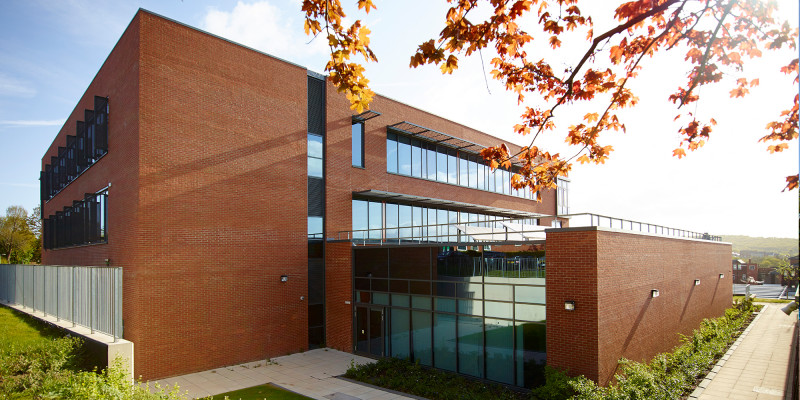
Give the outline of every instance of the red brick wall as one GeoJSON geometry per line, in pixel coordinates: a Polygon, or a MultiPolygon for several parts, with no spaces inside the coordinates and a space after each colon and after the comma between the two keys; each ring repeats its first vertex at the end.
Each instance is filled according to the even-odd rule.
{"type": "Polygon", "coordinates": [[[326,307],[326,345],[331,348],[349,352],[353,351],[353,338],[352,273],[351,259],[352,247],[350,243],[326,243],[325,275],[326,307]]]}
{"type": "Polygon", "coordinates": [[[142,11],[138,13],[48,152],[45,161],[75,128],[74,124],[95,95],[110,95],[109,153],[45,206],[45,215],[112,182],[109,198],[109,244],[44,252],[45,264],[100,264],[109,257],[112,265],[124,266],[124,337],[135,343],[135,374],[148,379],[176,375],[301,351],[307,347],[307,304],[300,298],[307,295],[306,184],[306,70],[142,11]],[[280,275],[289,275],[287,283],[280,283],[280,275]]]}
{"type": "Polygon", "coordinates": [[[687,334],[697,328],[703,319],[721,316],[731,303],[732,289],[729,279],[718,276],[729,272],[731,244],[643,235],[587,228],[582,230],[550,231],[547,235],[547,293],[547,349],[549,366],[568,368],[571,375],[583,374],[603,384],[607,383],[616,371],[618,360],[623,357],[639,361],[647,361],[659,352],[668,351],[680,343],[678,333],[687,334]],[[564,300],[576,300],[576,310],[572,312],[564,310],[564,300]],[[652,299],[650,289],[659,289],[660,296],[652,299]],[[700,279],[700,285],[695,286],[694,279],[700,279]]]}
{"type": "Polygon", "coordinates": [[[46,218],[82,199],[86,193],[93,193],[111,184],[108,194],[108,219],[107,223],[108,243],[42,251],[42,264],[81,265],[105,265],[105,260],[109,259],[112,265],[128,267],[133,253],[129,250],[136,237],[136,226],[138,166],[139,54],[139,17],[137,16],[120,39],[75,107],[42,159],[42,169],[51,162],[51,157],[58,155],[58,146],[66,146],[66,135],[76,135],[76,121],[84,121],[84,109],[94,109],[94,96],[107,96],[109,100],[108,140],[109,152],[43,205],[42,216],[46,218]]]}
{"type": "Polygon", "coordinates": [[[307,347],[307,303],[300,297],[307,296],[306,181],[306,70],[147,13],[141,15],[141,73],[139,222],[140,238],[137,245],[139,264],[133,274],[126,275],[134,287],[125,299],[134,309],[129,315],[131,323],[126,324],[126,337],[137,344],[137,373],[149,378],[192,372],[301,351],[307,347]],[[288,282],[280,282],[280,275],[288,275],[288,282]]]}

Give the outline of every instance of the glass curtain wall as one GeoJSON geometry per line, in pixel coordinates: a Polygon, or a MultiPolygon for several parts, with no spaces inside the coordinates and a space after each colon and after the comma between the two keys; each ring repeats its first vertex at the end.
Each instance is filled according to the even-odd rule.
{"type": "Polygon", "coordinates": [[[389,131],[387,135],[387,172],[424,179],[431,180],[528,199],[536,199],[536,193],[527,188],[519,190],[511,188],[511,171],[501,168],[492,171],[478,154],[458,150],[421,140],[410,138],[404,135],[389,131]]]}
{"type": "MultiPolygon", "coordinates": [[[[496,225],[494,221],[510,219],[508,217],[416,206],[360,200],[352,200],[352,221],[353,239],[400,239],[410,241],[420,241],[455,242],[465,238],[460,238],[458,230],[452,224],[468,223],[472,227],[492,227],[496,225]]],[[[539,220],[534,218],[516,219],[515,222],[528,225],[538,225],[539,220]]]]}
{"type": "MultiPolygon", "coordinates": [[[[443,251],[441,247],[405,247],[401,248],[354,248],[354,294],[357,309],[381,310],[385,317],[380,328],[371,327],[371,332],[385,332],[380,354],[411,360],[420,364],[521,387],[532,387],[543,383],[543,370],[546,360],[546,317],[545,313],[546,295],[544,274],[531,274],[516,273],[512,268],[500,270],[486,267],[493,260],[496,265],[498,257],[510,265],[520,262],[518,258],[506,258],[502,253],[488,252],[473,257],[461,252],[443,251]]],[[[355,329],[359,333],[362,329],[357,319],[355,329]]],[[[361,351],[371,350],[368,346],[362,346],[361,351]]]]}

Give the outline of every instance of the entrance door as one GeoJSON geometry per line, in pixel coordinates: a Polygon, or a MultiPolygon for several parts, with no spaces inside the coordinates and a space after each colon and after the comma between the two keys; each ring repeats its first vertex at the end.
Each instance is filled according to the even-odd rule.
{"type": "Polygon", "coordinates": [[[383,352],[384,346],[384,308],[380,307],[356,307],[356,351],[378,357],[384,356],[383,352]]]}

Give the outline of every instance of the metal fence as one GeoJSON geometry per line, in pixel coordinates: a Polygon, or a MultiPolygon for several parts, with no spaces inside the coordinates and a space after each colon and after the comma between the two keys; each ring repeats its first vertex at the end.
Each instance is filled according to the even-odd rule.
{"type": "Polygon", "coordinates": [[[111,335],[115,341],[122,336],[122,267],[57,266],[2,264],[0,268],[0,301],[54,317],[58,320],[64,320],[90,329],[92,333],[96,331],[111,335]]]}

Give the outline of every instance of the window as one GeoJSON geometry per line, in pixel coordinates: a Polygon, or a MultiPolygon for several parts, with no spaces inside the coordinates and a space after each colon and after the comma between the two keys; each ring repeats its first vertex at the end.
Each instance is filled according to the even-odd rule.
{"type": "Polygon", "coordinates": [[[352,165],[358,167],[364,167],[364,122],[357,122],[352,124],[352,165]]]}
{"type": "Polygon", "coordinates": [[[108,98],[95,96],[94,101],[94,110],[86,110],[84,114],[85,121],[76,121],[76,135],[67,135],[65,146],[58,148],[57,156],[51,157],[50,162],[40,174],[40,197],[43,202],[50,199],[85,170],[108,152],[108,98]]]}
{"type": "Polygon", "coordinates": [[[561,215],[569,214],[569,182],[570,181],[558,178],[557,183],[557,213],[561,215]]]}
{"type": "Polygon", "coordinates": [[[308,166],[308,176],[321,178],[323,175],[323,149],[322,138],[321,136],[309,133],[307,136],[308,138],[308,150],[307,154],[308,166]]]}
{"type": "Polygon", "coordinates": [[[51,249],[107,242],[108,238],[107,229],[107,201],[108,189],[104,189],[96,193],[87,195],[82,200],[74,201],[72,206],[68,206],[47,218],[43,218],[43,245],[45,249],[51,249]]]}

